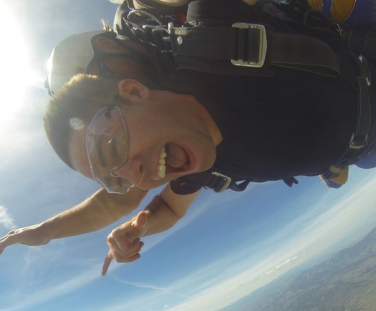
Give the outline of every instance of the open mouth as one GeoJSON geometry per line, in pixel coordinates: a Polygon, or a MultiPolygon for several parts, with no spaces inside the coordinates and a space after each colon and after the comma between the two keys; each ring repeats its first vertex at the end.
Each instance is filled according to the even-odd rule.
{"type": "Polygon", "coordinates": [[[158,168],[158,177],[163,179],[166,175],[174,173],[179,173],[187,171],[191,168],[191,163],[190,158],[186,150],[180,146],[174,143],[167,143],[161,153],[159,160],[157,170],[158,168]]]}

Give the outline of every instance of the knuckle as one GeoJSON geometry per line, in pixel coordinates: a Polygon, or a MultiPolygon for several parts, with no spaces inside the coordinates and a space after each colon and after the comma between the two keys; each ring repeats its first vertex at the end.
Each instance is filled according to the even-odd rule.
{"type": "Polygon", "coordinates": [[[114,238],[117,238],[121,236],[122,234],[122,230],[120,228],[116,228],[111,232],[113,233],[111,233],[114,238]]]}
{"type": "Polygon", "coordinates": [[[113,244],[115,241],[114,237],[112,236],[108,236],[107,241],[107,243],[113,244]]]}

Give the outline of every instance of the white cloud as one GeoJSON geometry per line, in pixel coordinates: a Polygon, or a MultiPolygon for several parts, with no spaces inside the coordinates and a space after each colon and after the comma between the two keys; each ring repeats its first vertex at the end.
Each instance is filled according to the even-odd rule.
{"type": "Polygon", "coordinates": [[[13,218],[6,208],[2,206],[0,206],[0,224],[4,226],[7,229],[11,230],[16,228],[16,226],[15,222],[13,218]]]}
{"type": "Polygon", "coordinates": [[[299,256],[294,256],[294,257],[289,259],[282,263],[277,265],[275,268],[277,270],[284,266],[289,264],[296,260],[298,257],[299,256]]]}
{"type": "MultiPolygon", "coordinates": [[[[180,297],[181,298],[188,298],[189,296],[176,293],[169,288],[163,287],[159,287],[154,285],[136,282],[131,282],[114,277],[110,277],[113,279],[123,284],[129,285],[134,287],[146,289],[149,289],[162,292],[168,294],[180,297]]],[[[168,306],[164,306],[165,308],[168,306]]]]}

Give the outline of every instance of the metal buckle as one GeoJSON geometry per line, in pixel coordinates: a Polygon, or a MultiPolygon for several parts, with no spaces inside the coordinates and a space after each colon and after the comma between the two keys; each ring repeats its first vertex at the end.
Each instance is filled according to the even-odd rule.
{"type": "Polygon", "coordinates": [[[258,29],[260,32],[259,53],[260,58],[258,62],[252,62],[241,60],[242,59],[237,60],[231,59],[231,63],[236,66],[250,67],[261,68],[264,64],[266,56],[267,48],[267,41],[266,30],[264,26],[262,25],[257,24],[241,23],[235,23],[231,26],[235,28],[248,29],[258,29]]]}
{"type": "Polygon", "coordinates": [[[365,78],[367,85],[369,88],[371,85],[371,78],[372,76],[370,72],[369,72],[368,65],[365,61],[365,59],[363,55],[361,54],[359,54],[359,58],[360,62],[364,64],[367,67],[362,69],[364,69],[368,71],[367,73],[361,76],[364,78],[365,78]]]}
{"type": "MultiPolygon", "coordinates": [[[[231,182],[231,178],[227,176],[217,172],[212,172],[212,175],[219,177],[225,180],[226,181],[223,187],[218,191],[215,191],[219,193],[225,191],[229,186],[231,182]]],[[[213,188],[208,188],[211,189],[215,189],[213,188]]]]}
{"type": "Polygon", "coordinates": [[[350,140],[349,147],[350,149],[354,149],[356,150],[361,149],[368,145],[368,134],[365,138],[365,139],[364,143],[358,143],[355,141],[354,140],[355,136],[354,133],[353,133],[350,140]]]}

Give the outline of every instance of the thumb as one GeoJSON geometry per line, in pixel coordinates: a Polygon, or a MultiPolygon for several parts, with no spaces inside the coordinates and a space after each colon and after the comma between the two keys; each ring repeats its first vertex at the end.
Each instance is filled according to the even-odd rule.
{"type": "Polygon", "coordinates": [[[147,213],[143,211],[137,215],[135,220],[134,222],[134,226],[137,228],[143,229],[146,228],[147,222],[147,213]]]}
{"type": "Polygon", "coordinates": [[[131,225],[133,229],[128,235],[131,240],[131,242],[137,238],[142,236],[145,232],[147,227],[147,216],[146,212],[142,211],[136,216],[131,225]]]}

